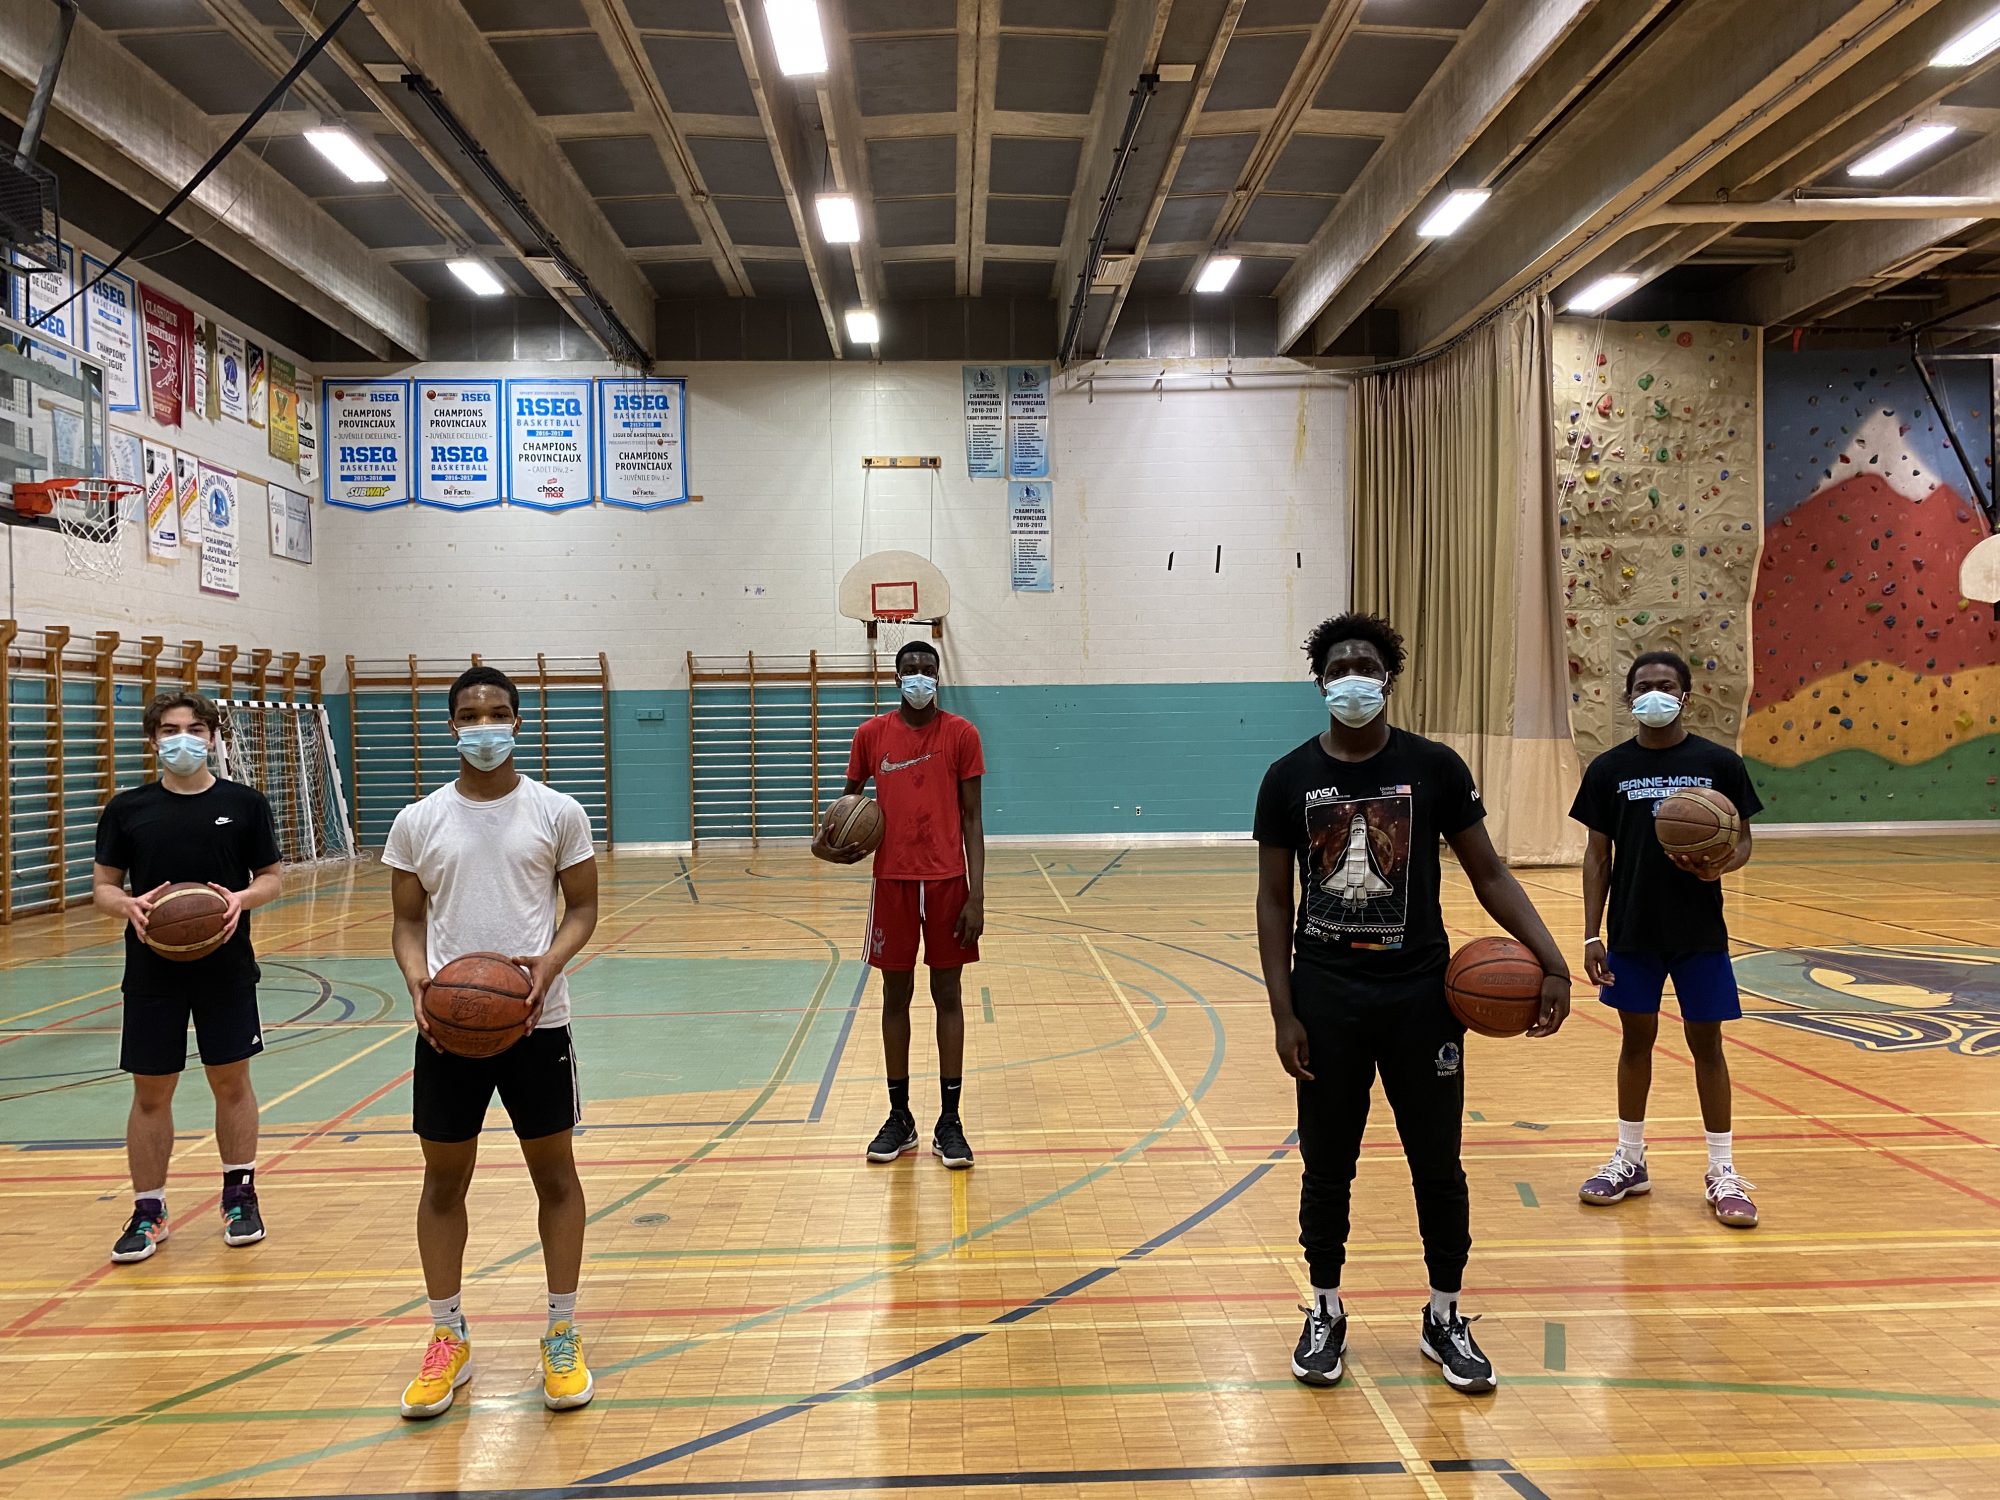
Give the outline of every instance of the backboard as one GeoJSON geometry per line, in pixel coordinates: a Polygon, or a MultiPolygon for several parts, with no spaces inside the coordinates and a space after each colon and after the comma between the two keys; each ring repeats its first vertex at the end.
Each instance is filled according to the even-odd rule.
{"type": "MultiPolygon", "coordinates": [[[[0,521],[27,521],[15,513],[13,491],[17,481],[106,475],[108,414],[102,367],[80,349],[30,328],[17,319],[0,312],[0,521]]],[[[37,524],[54,525],[46,517],[37,524]]]]}
{"type": "Polygon", "coordinates": [[[929,559],[908,551],[881,551],[862,558],[844,576],[839,586],[838,605],[841,615],[867,623],[870,640],[876,639],[879,626],[888,622],[928,625],[933,636],[942,636],[942,623],[950,608],[950,586],[942,573],[929,559]]]}

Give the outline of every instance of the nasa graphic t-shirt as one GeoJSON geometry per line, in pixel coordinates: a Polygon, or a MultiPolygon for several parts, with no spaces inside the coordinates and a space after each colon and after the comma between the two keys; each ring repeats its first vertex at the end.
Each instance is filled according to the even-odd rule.
{"type": "Polygon", "coordinates": [[[1661,749],[1644,748],[1635,737],[1598,755],[1586,770],[1569,816],[1613,841],[1606,940],[1610,951],[1671,955],[1729,951],[1721,882],[1703,880],[1671,863],[1652,828],[1657,805],[1680,789],[1703,787],[1721,791],[1747,820],[1763,809],[1742,760],[1734,751],[1691,733],[1677,745],[1661,749]]]}
{"type": "Polygon", "coordinates": [[[1316,736],[1268,768],[1257,801],[1253,834],[1260,845],[1291,849],[1298,858],[1301,892],[1295,941],[1296,962],[1353,982],[1353,999],[1392,1001],[1435,990],[1450,956],[1440,905],[1440,839],[1462,832],[1485,816],[1470,770],[1450,747],[1394,727],[1383,750],[1366,761],[1346,762],[1329,755],[1316,736]]]}
{"type": "Polygon", "coordinates": [[[853,741],[847,775],[850,781],[874,780],[874,796],[884,817],[884,840],[874,859],[874,877],[879,880],[947,880],[966,873],[959,783],[984,774],[983,752],[977,728],[961,717],[940,711],[931,722],[917,728],[906,723],[898,709],[861,724],[853,741]]]}

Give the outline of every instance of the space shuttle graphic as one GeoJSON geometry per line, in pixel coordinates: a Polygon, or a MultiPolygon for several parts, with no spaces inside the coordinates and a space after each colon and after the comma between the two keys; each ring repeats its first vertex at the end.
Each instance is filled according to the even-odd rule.
{"type": "Polygon", "coordinates": [[[1364,906],[1373,898],[1389,894],[1394,888],[1377,870],[1369,840],[1365,815],[1356,813],[1350,823],[1346,853],[1323,882],[1323,889],[1339,895],[1344,905],[1352,907],[1364,906]]]}

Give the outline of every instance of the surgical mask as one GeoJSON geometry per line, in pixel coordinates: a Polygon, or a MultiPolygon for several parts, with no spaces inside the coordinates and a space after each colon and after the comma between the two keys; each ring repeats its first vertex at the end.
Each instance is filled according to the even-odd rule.
{"type": "Polygon", "coordinates": [[[457,745],[460,754],[472,766],[482,771],[495,770],[513,755],[516,741],[515,731],[508,726],[473,726],[459,731],[457,745]]]}
{"type": "Polygon", "coordinates": [[[1682,713],[1683,701],[1668,692],[1653,690],[1638,695],[1631,704],[1631,712],[1636,720],[1647,727],[1660,728],[1670,724],[1682,713]]]}
{"type": "Polygon", "coordinates": [[[1363,727],[1378,716],[1383,707],[1386,689],[1383,682],[1374,678],[1357,674],[1345,676],[1323,685],[1323,693],[1328,709],[1344,725],[1351,728],[1363,727]]]}
{"type": "Polygon", "coordinates": [[[938,685],[935,676],[914,672],[900,679],[902,699],[912,708],[919,710],[929,707],[935,699],[938,685]]]}
{"type": "Polygon", "coordinates": [[[183,733],[166,735],[158,744],[159,762],[169,771],[178,775],[189,775],[203,768],[208,761],[209,749],[207,741],[198,736],[183,733]]]}

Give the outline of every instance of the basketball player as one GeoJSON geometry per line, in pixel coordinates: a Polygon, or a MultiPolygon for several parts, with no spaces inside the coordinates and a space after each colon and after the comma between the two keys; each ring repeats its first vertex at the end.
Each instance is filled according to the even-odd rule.
{"type": "Polygon", "coordinates": [[[457,780],[398,813],[381,859],[392,870],[393,950],[411,994],[419,1028],[412,1085],[413,1122],[426,1162],[416,1226],[433,1328],[418,1374],[403,1393],[401,1413],[410,1419],[439,1416],[471,1375],[469,1336],[459,1297],[468,1226],[466,1200],[484,1117],[496,1090],[518,1137],[536,1193],[548,1294],[548,1322],[541,1344],[544,1402],[553,1411],[588,1404],[594,1391],[575,1320],[586,1211],[572,1152],[571,1132],[582,1119],[564,969],[587,944],[597,921],[598,877],[588,816],[577,800],[519,773],[512,760],[520,722],[518,689],[502,672],[474,665],[452,684],[447,706],[461,761],[457,780]],[[452,960],[477,951],[508,955],[530,975],[531,1032],[493,1058],[469,1059],[446,1053],[431,1040],[422,1000],[433,974],[452,960]]]}
{"type": "Polygon", "coordinates": [[[1534,1037],[1555,1034],[1568,1013],[1570,979],[1562,955],[1519,884],[1497,855],[1483,826],[1484,809],[1468,767],[1451,748],[1389,725],[1382,709],[1406,661],[1403,640],[1387,621],[1353,612],[1324,621],[1304,644],[1331,717],[1328,728],[1270,766],[1259,794],[1253,831],[1260,848],[1257,932],[1280,1062],[1297,1081],[1298,1133],[1303,1171],[1299,1226],[1313,1293],[1291,1368],[1301,1382],[1328,1387],[1342,1379],[1347,1323],[1340,1293],[1352,1184],[1378,1069],[1409,1165],[1430,1287],[1419,1348],[1460,1392],[1490,1392],[1497,1378],[1458,1307],[1470,1243],[1468,1190],[1461,1164],[1464,1029],[1447,1006],[1444,983],[1450,952],[1440,906],[1439,838],[1448,841],[1484,910],[1532,951],[1545,973],[1534,1037]],[[1303,887],[1293,927],[1292,894],[1295,868],[1303,887]]]}
{"type": "Polygon", "coordinates": [[[169,1235],[165,1185],[174,1138],[172,1100],[186,1061],[190,1019],[215,1105],[215,1136],[222,1163],[222,1236],[229,1247],[253,1244],[266,1238],[254,1183],[259,1113],[249,1075],[250,1059],[263,1050],[257,995],[260,976],[247,913],[281,895],[281,855],[270,805],[258,789],[213,776],[208,761],[220,730],[219,712],[210,700],[189,692],[157,695],[143,711],[143,732],[156,749],[159,779],[118,793],[106,805],[97,826],[93,872],[93,905],[126,923],[120,1068],[133,1076],[133,1096],[125,1139],[135,1198],[132,1215],[110,1254],[114,1263],[145,1261],[169,1235]],[[191,961],[170,961],[144,943],[153,903],[171,883],[205,883],[227,903],[223,942],[213,952],[191,961]]]}
{"type": "MultiPolygon", "coordinates": [[[[871,1162],[891,1162],[918,1147],[915,1116],[909,1105],[911,1014],[920,936],[936,1018],[942,1101],[931,1150],[947,1168],[966,1169],[974,1164],[961,1121],[964,1034],[962,966],[976,961],[983,927],[984,844],[981,788],[984,766],[980,736],[971,722],[937,708],[940,656],[929,642],[913,641],[900,649],[895,664],[901,700],[897,709],[863,723],[852,742],[845,792],[857,795],[873,777],[885,829],[876,857],[868,930],[869,963],[883,973],[883,1036],[891,1111],[865,1153],[871,1162]]],[[[866,856],[861,848],[828,848],[823,826],[818,854],[848,864],[866,856]]]]}
{"type": "Polygon", "coordinates": [[[1590,830],[1584,870],[1585,968],[1605,1004],[1618,1011],[1623,1036],[1617,1075],[1618,1145],[1609,1162],[1580,1186],[1585,1203],[1609,1205],[1652,1191],[1644,1148],[1644,1123],[1664,984],[1671,978],[1693,1064],[1707,1143],[1706,1198],[1719,1222],[1732,1227],[1755,1227],[1759,1214],[1734,1166],[1730,1084],[1721,1024],[1743,1014],[1730,958],[1720,878],[1746,865],[1753,849],[1748,820],[1763,808],[1741,759],[1734,751],[1687,731],[1681,715],[1692,683],[1689,663],[1673,652],[1640,654],[1627,671],[1626,700],[1638,727],[1634,737],[1602,753],[1587,767],[1570,815],[1590,830]],[[1739,840],[1717,857],[1666,852],[1652,827],[1656,807],[1676,790],[1709,787],[1728,797],[1740,814],[1739,840]],[[1599,932],[1609,894],[1610,944],[1599,932]]]}

